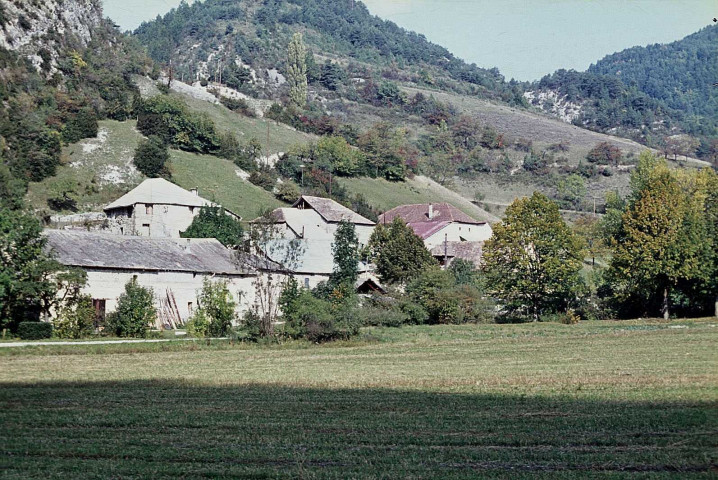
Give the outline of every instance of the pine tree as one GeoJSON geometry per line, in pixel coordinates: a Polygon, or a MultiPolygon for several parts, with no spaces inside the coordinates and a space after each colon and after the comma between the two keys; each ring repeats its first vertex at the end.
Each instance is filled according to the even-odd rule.
{"type": "Polygon", "coordinates": [[[295,33],[288,47],[288,81],[290,89],[289,95],[291,104],[299,108],[303,108],[306,104],[308,87],[306,59],[306,51],[301,33],[295,33]]]}

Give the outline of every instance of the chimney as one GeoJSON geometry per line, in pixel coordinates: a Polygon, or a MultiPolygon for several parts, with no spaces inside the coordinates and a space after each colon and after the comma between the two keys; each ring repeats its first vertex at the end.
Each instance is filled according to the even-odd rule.
{"type": "Polygon", "coordinates": [[[191,247],[191,241],[190,239],[186,239],[186,242],[185,242],[183,247],[184,251],[188,252],[189,254],[191,247]]]}
{"type": "Polygon", "coordinates": [[[190,190],[190,191],[193,195],[198,196],[198,187],[195,187],[190,190]]]}
{"type": "Polygon", "coordinates": [[[429,220],[433,220],[434,213],[433,209],[433,205],[431,202],[429,205],[428,214],[428,218],[429,220]]]}

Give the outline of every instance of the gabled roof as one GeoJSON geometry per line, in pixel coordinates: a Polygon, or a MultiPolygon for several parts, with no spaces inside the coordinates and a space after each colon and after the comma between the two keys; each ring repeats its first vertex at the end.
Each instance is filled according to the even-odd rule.
{"type": "MultiPolygon", "coordinates": [[[[104,209],[105,211],[132,206],[139,203],[146,204],[175,205],[192,207],[213,206],[218,206],[218,205],[162,178],[152,178],[144,181],[132,190],[108,205],[104,209]]],[[[231,214],[239,218],[235,213],[226,210],[231,214]]]]}
{"type": "Polygon", "coordinates": [[[410,223],[406,224],[414,231],[414,233],[418,236],[423,240],[425,240],[433,235],[442,229],[446,226],[452,223],[448,221],[436,221],[434,222],[426,222],[410,223]]]}
{"type": "Polygon", "coordinates": [[[424,222],[455,222],[478,225],[486,222],[477,221],[454,206],[448,203],[427,203],[423,204],[415,204],[398,206],[386,212],[379,217],[379,223],[391,223],[397,217],[401,218],[404,222],[408,224],[424,222]],[[431,218],[429,214],[430,206],[433,212],[431,218]]]}
{"type": "Polygon", "coordinates": [[[295,208],[310,208],[314,210],[328,223],[338,223],[344,220],[354,224],[365,225],[375,225],[375,223],[331,199],[304,195],[292,205],[295,208]]]}
{"type": "Polygon", "coordinates": [[[44,234],[48,240],[47,247],[63,265],[76,267],[152,271],[168,271],[238,275],[248,275],[255,274],[257,265],[237,256],[215,239],[188,239],[141,237],[75,230],[46,230],[44,234]]]}
{"type": "Polygon", "coordinates": [[[466,241],[467,242],[453,241],[446,242],[446,250],[444,244],[438,245],[431,250],[432,257],[443,258],[445,255],[448,259],[459,258],[472,262],[477,266],[479,266],[482,258],[484,242],[466,241]]]}

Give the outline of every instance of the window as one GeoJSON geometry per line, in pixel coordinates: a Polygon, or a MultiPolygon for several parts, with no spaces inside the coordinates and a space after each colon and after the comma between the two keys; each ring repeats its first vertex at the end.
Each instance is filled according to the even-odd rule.
{"type": "Polygon", "coordinates": [[[192,315],[193,311],[193,302],[188,302],[187,305],[189,315],[192,315]]]}
{"type": "Polygon", "coordinates": [[[195,207],[191,206],[189,208],[190,213],[193,214],[194,214],[195,207]]]}
{"type": "Polygon", "coordinates": [[[146,214],[148,215],[152,215],[153,213],[153,205],[151,204],[147,204],[145,205],[146,209],[146,214]]]}
{"type": "Polygon", "coordinates": [[[305,288],[309,288],[309,283],[310,281],[308,277],[305,277],[304,282],[305,288]]]}

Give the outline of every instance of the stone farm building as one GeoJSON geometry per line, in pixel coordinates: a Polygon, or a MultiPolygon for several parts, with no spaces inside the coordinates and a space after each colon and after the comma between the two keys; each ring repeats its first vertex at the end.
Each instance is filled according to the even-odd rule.
{"type": "Polygon", "coordinates": [[[79,267],[87,272],[87,285],[83,292],[91,296],[99,317],[114,310],[126,284],[134,277],[140,285],[154,289],[159,316],[157,328],[172,328],[187,321],[197,304],[197,293],[202,287],[203,279],[221,280],[227,282],[230,291],[238,306],[237,313],[245,312],[254,302],[254,278],[275,267],[269,262],[225,248],[220,242],[214,239],[190,239],[164,238],[118,235],[104,232],[92,232],[77,230],[45,230],[48,248],[62,264],[71,267],[79,267]]]}
{"type": "MultiPolygon", "coordinates": [[[[197,190],[188,191],[162,178],[153,178],[144,181],[134,189],[108,205],[104,209],[107,219],[107,226],[112,233],[123,235],[129,235],[149,237],[157,237],[180,238],[180,234],[190,226],[194,218],[199,212],[202,206],[219,206],[214,203],[199,196],[197,190]]],[[[239,216],[227,210],[227,214],[239,220],[239,216]]]]}
{"type": "MultiPolygon", "coordinates": [[[[298,282],[308,288],[313,288],[322,281],[326,281],[333,270],[332,245],[336,231],[341,221],[346,221],[354,224],[360,245],[367,244],[375,226],[374,222],[330,199],[311,196],[303,196],[290,208],[278,208],[271,212],[271,218],[281,238],[272,242],[265,250],[269,259],[281,264],[285,263],[281,257],[291,241],[298,245],[299,255],[293,265],[283,265],[293,271],[298,282]]],[[[368,265],[360,264],[360,273],[368,272],[368,265]]]]}
{"type": "Polygon", "coordinates": [[[389,224],[396,218],[400,218],[423,240],[426,247],[442,265],[449,265],[454,258],[459,258],[470,261],[478,266],[481,260],[483,242],[491,237],[492,233],[491,227],[487,222],[477,221],[449,203],[428,203],[398,206],[386,212],[379,217],[379,224],[389,224]]]}

